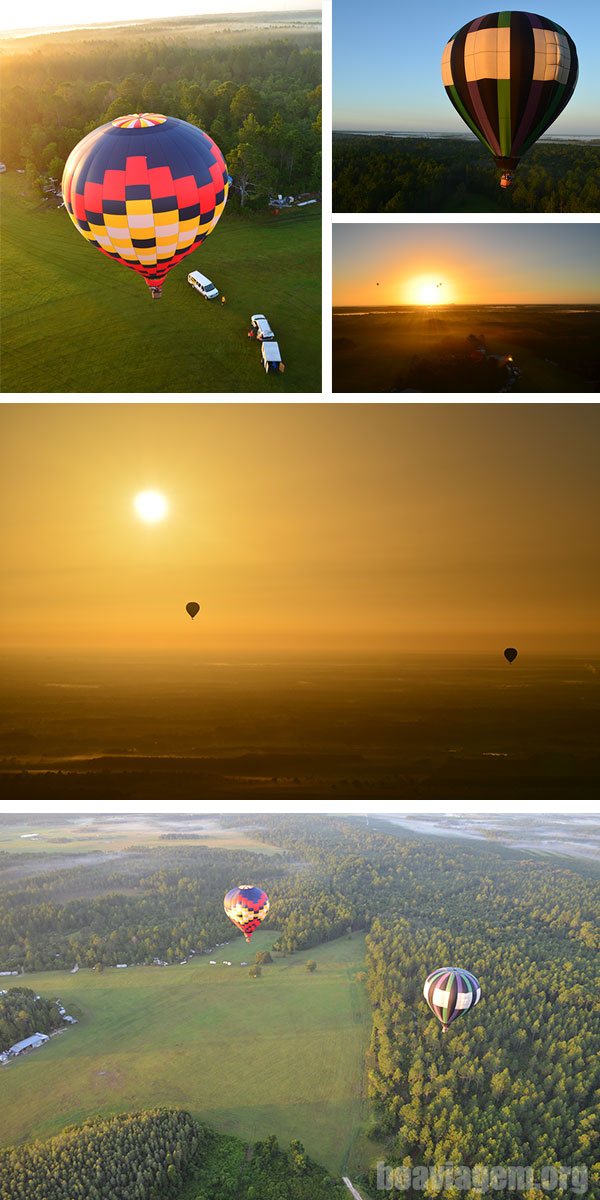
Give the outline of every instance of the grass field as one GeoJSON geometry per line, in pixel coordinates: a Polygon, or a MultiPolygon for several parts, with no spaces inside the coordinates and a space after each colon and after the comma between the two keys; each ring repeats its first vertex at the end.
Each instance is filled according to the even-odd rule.
{"type": "Polygon", "coordinates": [[[0,820],[0,852],[41,856],[74,855],[121,851],[128,847],[164,847],[193,846],[232,850],[254,851],[269,855],[278,854],[278,849],[237,828],[222,828],[218,822],[200,818],[194,822],[177,823],[177,818],[155,820],[148,813],[144,818],[132,820],[122,816],[109,818],[77,817],[55,821],[51,818],[41,825],[39,816],[31,820],[4,815],[0,820]],[[162,834],[178,833],[177,840],[166,839],[162,834]],[[181,835],[186,832],[197,834],[184,840],[181,835]]]}
{"type": "Polygon", "coordinates": [[[160,302],[152,301],[147,285],[136,273],[110,261],[84,242],[63,208],[51,207],[28,195],[24,175],[10,171],[1,176],[3,269],[2,391],[31,392],[119,393],[316,392],[321,389],[321,211],[319,205],[274,217],[267,214],[242,217],[229,205],[211,238],[169,273],[160,302]],[[261,366],[259,346],[246,337],[251,313],[265,312],[277,336],[287,371],[267,376],[261,366]],[[205,302],[187,283],[187,274],[196,268],[211,277],[228,302],[205,302]]]}
{"type": "Polygon", "coordinates": [[[220,965],[210,967],[208,956],[184,966],[71,973],[46,973],[26,976],[19,981],[48,998],[58,997],[81,1021],[41,1049],[0,1069],[2,1092],[2,1145],[51,1135],[67,1125],[94,1115],[165,1104],[181,1105],[219,1130],[253,1141],[274,1132],[284,1145],[297,1136],[314,1159],[336,1173],[358,1168],[364,1116],[363,1083],[364,1059],[369,1031],[369,1006],[365,989],[355,978],[364,961],[364,939],[357,935],[276,961],[255,981],[238,964],[273,944],[274,930],[258,931],[249,949],[240,936],[213,955],[220,965]],[[319,963],[315,975],[305,971],[309,957],[319,963]],[[223,957],[232,960],[233,967],[221,966],[223,957]]]}

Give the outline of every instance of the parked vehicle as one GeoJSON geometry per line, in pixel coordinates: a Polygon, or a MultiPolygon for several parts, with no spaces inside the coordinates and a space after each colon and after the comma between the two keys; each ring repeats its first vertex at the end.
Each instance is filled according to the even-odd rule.
{"type": "Polygon", "coordinates": [[[194,271],[188,274],[188,283],[193,287],[207,300],[215,299],[220,293],[212,281],[198,271],[194,271]]]}

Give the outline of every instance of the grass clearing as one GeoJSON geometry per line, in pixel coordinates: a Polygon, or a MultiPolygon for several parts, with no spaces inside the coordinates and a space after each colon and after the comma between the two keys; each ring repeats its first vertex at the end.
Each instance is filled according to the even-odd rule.
{"type": "Polygon", "coordinates": [[[190,847],[252,851],[267,855],[275,855],[281,852],[275,845],[262,842],[259,837],[238,828],[222,828],[217,820],[199,819],[186,837],[184,829],[178,828],[176,820],[165,821],[159,817],[154,820],[149,813],[142,818],[130,819],[126,817],[97,818],[77,817],[41,824],[39,816],[32,821],[7,815],[0,820],[0,851],[31,856],[63,856],[120,852],[130,848],[152,847],[175,848],[183,846],[190,847]],[[171,839],[163,836],[169,832],[177,832],[177,838],[171,839]]]}
{"type": "Polygon", "coordinates": [[[2,1145],[49,1135],[91,1116],[165,1104],[182,1105],[220,1131],[253,1141],[275,1132],[283,1145],[298,1137],[314,1159],[336,1174],[356,1164],[355,1149],[364,1121],[364,1060],[371,1023],[367,991],[355,978],[364,965],[364,937],[343,939],[273,962],[256,981],[238,964],[252,961],[256,950],[270,948],[275,932],[263,929],[253,937],[251,948],[239,937],[213,954],[219,965],[210,967],[209,955],[183,966],[89,972],[27,975],[18,981],[47,997],[59,996],[69,1011],[80,1017],[80,1023],[36,1052],[1,1069],[3,1098],[2,1145]],[[319,964],[314,975],[305,971],[309,957],[319,964]],[[222,966],[223,958],[232,960],[233,967],[222,966]]]}
{"type": "Polygon", "coordinates": [[[167,277],[161,301],[152,301],[146,284],[136,273],[110,261],[85,242],[64,211],[29,196],[24,175],[9,170],[1,176],[3,268],[2,388],[4,392],[113,392],[118,393],[319,392],[321,387],[321,208],[317,205],[272,217],[268,213],[244,217],[228,205],[214,233],[199,250],[182,261],[167,277]],[[260,347],[247,337],[250,315],[264,311],[276,334],[287,371],[267,376],[260,364],[260,347]],[[214,281],[228,303],[206,302],[186,283],[189,271],[198,269],[214,281]]]}

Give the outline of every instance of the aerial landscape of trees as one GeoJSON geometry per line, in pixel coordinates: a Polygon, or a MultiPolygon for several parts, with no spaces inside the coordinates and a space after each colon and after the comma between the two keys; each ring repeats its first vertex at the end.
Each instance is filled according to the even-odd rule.
{"type": "Polygon", "coordinates": [[[600,212],[600,145],[591,143],[566,144],[550,142],[538,143],[520,164],[512,188],[504,192],[500,189],[498,172],[489,153],[475,140],[448,136],[439,138],[401,137],[336,133],[333,140],[333,207],[335,212],[457,212],[480,211],[515,213],[542,212],[600,212]]]}
{"type": "MultiPolygon", "coordinates": [[[[63,969],[72,962],[150,962],[157,952],[170,961],[230,937],[222,907],[222,895],[233,879],[250,879],[267,890],[272,904],[267,924],[274,930],[272,950],[255,954],[256,989],[262,988],[261,967],[273,960],[366,931],[367,962],[360,976],[371,1001],[371,1035],[365,1066],[370,1110],[368,1134],[390,1164],[521,1164],[540,1170],[547,1164],[574,1164],[589,1171],[590,1195],[600,1183],[593,1151],[600,1056],[600,1026],[596,987],[600,894],[597,871],[591,862],[549,858],[487,840],[474,843],[412,835],[351,820],[275,816],[251,819],[257,833],[279,851],[270,855],[171,842],[123,850],[121,861],[35,873],[27,855],[4,855],[4,866],[30,862],[24,878],[8,877],[2,888],[0,916],[0,966],[54,967],[57,952],[63,969]],[[451,962],[475,973],[483,996],[476,1009],[461,1016],[445,1035],[422,998],[423,983],[430,970],[451,962]]],[[[212,1190],[119,1192],[119,1198],[178,1195],[183,1199],[288,1200],[337,1195],[334,1184],[304,1171],[305,1154],[297,1146],[276,1160],[284,1175],[281,1182],[250,1178],[268,1153],[255,1146],[238,1191],[212,1190]]],[[[52,1142],[7,1152],[20,1173],[29,1154],[42,1164],[52,1142]]],[[[377,1175],[365,1165],[361,1186],[374,1193],[377,1175]]],[[[91,1137],[89,1125],[60,1137],[91,1137]]],[[[175,1140],[179,1127],[172,1116],[163,1118],[175,1140]]],[[[227,819],[230,826],[248,826],[248,817],[227,819]]],[[[80,1192],[55,1192],[46,1197],[73,1198],[80,1192]]],[[[178,1114],[187,1139],[191,1118],[178,1114]]],[[[0,1192],[0,1196],[20,1200],[23,1191],[0,1192]]],[[[317,960],[309,957],[304,970],[314,972],[317,960]]],[[[527,1200],[537,1200],[545,1193],[533,1190],[527,1200]]]]}
{"type": "Polygon", "coordinates": [[[193,45],[174,28],[168,36],[140,37],[132,40],[90,40],[70,45],[54,39],[32,53],[22,49],[4,56],[4,72],[1,157],[9,168],[24,170],[30,183],[40,192],[50,178],[59,184],[67,156],[80,139],[97,126],[134,111],[158,112],[188,121],[209,133],[225,155],[239,207],[264,207],[271,192],[290,194],[320,189],[321,151],[321,55],[318,35],[309,32],[275,38],[237,41],[235,37],[193,45]]]}

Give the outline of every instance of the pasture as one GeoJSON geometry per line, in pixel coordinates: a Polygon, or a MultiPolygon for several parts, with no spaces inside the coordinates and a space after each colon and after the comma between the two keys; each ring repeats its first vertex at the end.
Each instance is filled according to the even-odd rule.
{"type": "Polygon", "coordinates": [[[241,829],[222,827],[217,819],[205,818],[178,820],[176,816],[154,818],[150,813],[134,820],[123,815],[56,817],[19,817],[15,814],[4,814],[0,820],[0,851],[32,857],[51,856],[47,869],[55,869],[55,856],[64,856],[118,852],[133,848],[193,846],[232,850],[254,851],[269,855],[278,853],[277,847],[262,842],[255,836],[241,829]],[[167,837],[169,833],[177,835],[175,839],[167,837]]]}
{"type": "Polygon", "coordinates": [[[355,977],[364,964],[364,939],[357,935],[283,958],[263,968],[262,977],[253,980],[240,962],[252,962],[255,950],[271,948],[274,930],[260,930],[248,948],[240,935],[213,954],[181,966],[107,969],[103,972],[45,973],[20,977],[19,982],[50,998],[58,997],[81,1022],[39,1050],[0,1069],[3,1095],[2,1145],[48,1136],[90,1116],[161,1105],[181,1105],[219,1131],[253,1141],[274,1132],[283,1144],[299,1137],[310,1156],[336,1174],[357,1168],[364,1120],[363,1077],[370,1022],[366,989],[355,977]],[[314,975],[305,970],[310,957],[319,964],[314,975]]]}
{"type": "Polygon", "coordinates": [[[272,216],[267,212],[244,217],[229,204],[215,230],[202,247],[176,266],[165,281],[162,299],[154,302],[144,281],[133,271],[107,258],[84,241],[63,209],[30,196],[23,174],[9,171],[1,176],[3,269],[2,391],[9,393],[185,393],[254,392],[270,394],[321,391],[321,208],[317,205],[272,216]],[[278,338],[286,373],[266,375],[261,366],[259,345],[247,337],[250,315],[265,312],[278,338]],[[187,284],[187,274],[196,269],[209,276],[227,300],[207,302],[187,284]]]}

